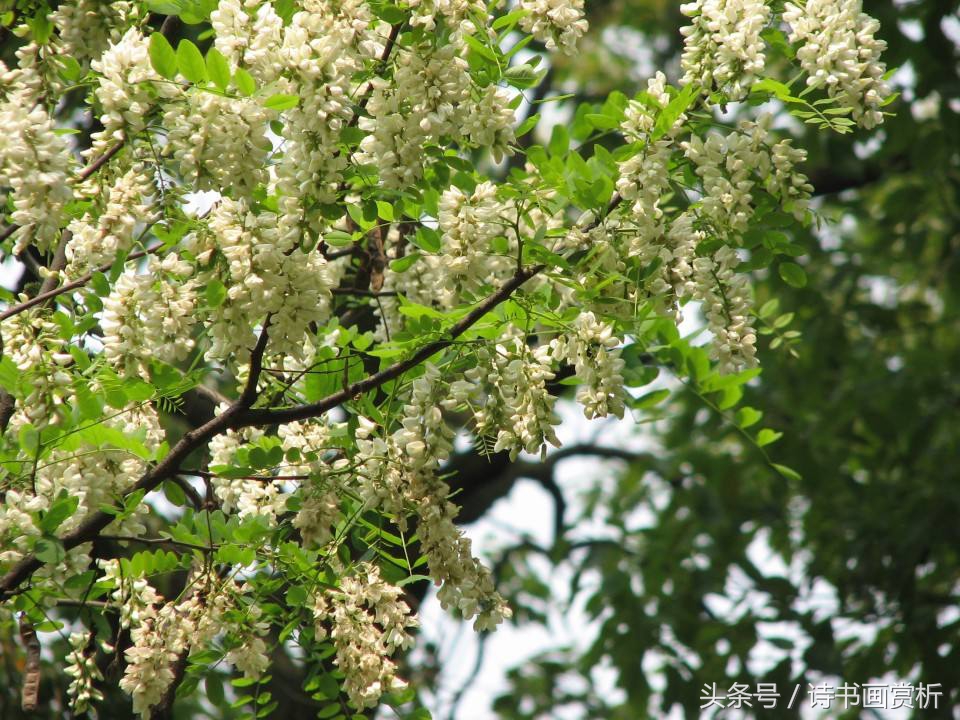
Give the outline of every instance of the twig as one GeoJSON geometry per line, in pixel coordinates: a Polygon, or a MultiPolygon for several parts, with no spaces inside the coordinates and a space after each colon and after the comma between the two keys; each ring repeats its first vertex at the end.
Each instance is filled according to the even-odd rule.
{"type": "Polygon", "coordinates": [[[237,402],[241,406],[247,408],[251,407],[257,396],[256,388],[263,369],[263,358],[268,340],[268,330],[272,317],[272,313],[266,316],[257,343],[251,352],[249,372],[246,385],[237,402]]]}
{"type": "Polygon", "coordinates": [[[379,387],[403,374],[441,350],[449,346],[461,335],[494,308],[511,296],[513,292],[545,268],[542,264],[518,272],[498,290],[478,305],[458,322],[450,328],[445,337],[426,344],[406,360],[400,361],[379,372],[352,384],[320,401],[282,409],[254,409],[238,417],[232,429],[256,425],[281,424],[310,418],[322,414],[359,395],[379,387]]]}
{"type": "Polygon", "coordinates": [[[205,502],[196,490],[185,478],[179,476],[175,476],[169,479],[180,488],[188,498],[193,506],[198,510],[200,510],[205,506],[205,502]]]}
{"type": "Polygon", "coordinates": [[[331,293],[335,295],[342,295],[368,297],[376,298],[385,297],[394,297],[398,295],[398,291],[375,291],[358,288],[351,288],[335,288],[331,289],[331,293]]]}
{"type": "Polygon", "coordinates": [[[324,259],[331,260],[352,255],[354,252],[353,246],[345,248],[339,250],[328,252],[324,252],[324,259]]]}
{"type": "MultiPolygon", "coordinates": [[[[310,475],[302,474],[296,475],[277,475],[273,476],[257,475],[229,476],[229,479],[236,479],[269,482],[280,481],[301,481],[310,479],[310,475]]],[[[225,478],[226,476],[208,471],[195,469],[190,469],[186,470],[181,470],[180,474],[188,476],[196,476],[204,478],[225,478]]]]}
{"type": "Polygon", "coordinates": [[[109,540],[121,542],[128,542],[145,544],[150,545],[168,545],[207,552],[211,551],[216,548],[213,546],[205,546],[187,542],[179,541],[167,538],[143,538],[135,536],[121,535],[99,535],[100,540],[109,540]]]}
{"type": "MultiPolygon", "coordinates": [[[[41,293],[30,299],[7,309],[0,313],[0,321],[5,320],[59,295],[78,288],[86,284],[92,277],[95,272],[105,272],[111,269],[113,263],[102,265],[96,270],[86,274],[76,280],[54,289],[41,293]]],[[[161,244],[149,249],[135,252],[127,256],[126,261],[138,259],[155,252],[164,246],[161,244]]]]}

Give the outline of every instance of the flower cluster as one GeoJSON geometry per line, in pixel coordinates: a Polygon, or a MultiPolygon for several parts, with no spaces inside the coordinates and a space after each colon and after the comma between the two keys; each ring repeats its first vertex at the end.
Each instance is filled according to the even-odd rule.
{"type": "Polygon", "coordinates": [[[71,377],[67,369],[74,361],[65,339],[61,337],[58,326],[51,320],[38,313],[26,313],[4,322],[0,329],[0,336],[5,353],[28,385],[29,391],[18,410],[11,419],[13,429],[18,430],[28,422],[40,429],[48,425],[55,425],[59,422],[61,413],[66,410],[65,402],[70,394],[71,377]]]}
{"type": "Polygon", "coordinates": [[[10,71],[0,61],[0,128],[0,188],[9,187],[13,192],[13,211],[8,218],[10,222],[20,227],[13,252],[18,255],[32,242],[42,253],[51,250],[55,245],[66,204],[72,199],[69,179],[72,162],[66,139],[56,135],[54,123],[41,98],[42,82],[35,67],[35,46],[26,46],[17,52],[21,62],[17,69],[10,71]]]}
{"type": "Polygon", "coordinates": [[[74,3],[61,3],[49,17],[56,27],[60,52],[81,62],[100,57],[107,48],[110,42],[119,40],[125,29],[139,18],[139,9],[138,4],[124,0],[106,3],[96,0],[78,0],[74,3]]]}
{"type": "Polygon", "coordinates": [[[231,65],[247,69],[254,77],[265,84],[276,80],[281,45],[283,41],[283,23],[271,3],[263,3],[259,0],[221,0],[211,14],[210,21],[215,34],[215,46],[227,59],[231,65]]]}
{"type": "Polygon", "coordinates": [[[193,569],[190,590],[178,601],[165,601],[145,579],[125,573],[118,560],[97,560],[102,573],[100,584],[111,589],[110,598],[120,608],[120,626],[130,631],[131,646],[125,651],[126,667],[119,686],[133,697],[133,711],[148,719],[153,708],[162,700],[175,679],[174,668],[179,657],[195,647],[204,647],[217,635],[225,633],[232,636],[235,647],[227,655],[227,660],[251,678],[258,678],[268,663],[264,638],[269,626],[261,620],[262,611],[244,600],[251,588],[232,579],[219,580],[198,566],[193,569]],[[245,611],[241,614],[232,611],[240,607],[245,611]]]}
{"type": "MultiPolygon", "coordinates": [[[[277,514],[285,509],[286,498],[283,493],[282,481],[277,480],[250,478],[233,478],[216,476],[212,480],[212,486],[223,510],[244,517],[251,515],[261,515],[275,522],[277,514]]],[[[248,443],[258,440],[264,435],[261,430],[251,428],[236,432],[229,432],[215,438],[210,442],[211,462],[212,467],[241,465],[236,456],[237,452],[248,443]]],[[[220,407],[219,411],[224,411],[226,407],[220,407]]]]}
{"type": "Polygon", "coordinates": [[[452,385],[453,398],[465,403],[474,409],[474,420],[478,436],[495,436],[494,452],[509,451],[511,458],[516,458],[520,451],[540,453],[547,443],[559,447],[560,443],[553,428],[561,421],[554,411],[555,396],[548,391],[546,383],[556,377],[553,367],[553,359],[549,345],[529,347],[525,339],[516,332],[513,337],[504,338],[493,348],[480,348],[477,352],[477,364],[465,373],[465,379],[452,385]]]}
{"type": "Polygon", "coordinates": [[[280,196],[278,225],[285,242],[299,242],[309,220],[304,213],[304,202],[311,197],[326,204],[334,201],[348,158],[338,147],[342,131],[355,121],[351,99],[355,88],[350,79],[382,50],[384,38],[378,34],[368,5],[360,0],[345,0],[337,4],[308,0],[284,30],[279,67],[286,68],[286,84],[280,86],[286,91],[297,94],[300,99],[298,106],[284,113],[283,155],[276,169],[276,188],[280,196]]]}
{"type": "Polygon", "coordinates": [[[270,333],[272,348],[277,354],[290,353],[298,356],[303,353],[305,332],[310,324],[325,322],[329,309],[329,289],[334,283],[326,261],[317,249],[306,251],[298,246],[297,239],[282,235],[274,213],[254,213],[246,201],[223,197],[212,211],[209,222],[209,232],[198,233],[187,240],[190,251],[210,267],[198,273],[198,281],[203,284],[218,282],[226,289],[226,297],[208,311],[207,327],[211,345],[206,354],[208,358],[246,357],[256,341],[254,329],[268,314],[271,318],[270,333]]]}
{"type": "Polygon", "coordinates": [[[343,518],[341,503],[344,480],[342,476],[349,471],[349,460],[339,455],[330,462],[326,461],[334,448],[334,435],[346,435],[346,425],[320,422],[294,422],[279,428],[278,432],[285,454],[296,453],[300,459],[285,466],[284,473],[292,476],[307,475],[310,480],[300,480],[301,504],[292,524],[300,533],[303,543],[308,546],[323,546],[333,538],[333,529],[343,518]]]}
{"type": "Polygon", "coordinates": [[[65,250],[67,261],[66,276],[78,277],[102,265],[112,263],[120,253],[129,251],[134,243],[134,232],[138,225],[148,223],[152,220],[151,209],[155,199],[156,190],[153,180],[145,164],[138,162],[117,178],[106,191],[102,209],[97,213],[89,213],[71,222],[66,229],[72,234],[65,250]]]}
{"type": "Polygon", "coordinates": [[[837,98],[846,106],[853,108],[853,117],[863,128],[871,128],[883,122],[882,104],[890,92],[884,78],[886,68],[880,57],[886,46],[885,42],[874,37],[879,27],[878,21],[863,12],[861,0],[808,0],[804,5],[787,2],[783,16],[784,20],[791,28],[790,41],[802,43],[796,55],[808,77],[808,86],[825,87],[829,96],[837,98]]]}
{"type": "Polygon", "coordinates": [[[68,688],[71,708],[78,714],[86,712],[91,704],[103,699],[103,694],[93,683],[103,680],[103,676],[96,662],[91,646],[91,635],[84,633],[70,633],[69,639],[72,650],[66,656],[67,664],[63,671],[73,679],[68,688]]]}
{"type": "Polygon", "coordinates": [[[150,257],[146,272],[126,271],[118,278],[110,294],[104,301],[104,311],[102,320],[104,351],[105,358],[124,374],[142,374],[151,357],[169,363],[185,358],[194,347],[191,331],[196,323],[197,295],[197,282],[188,278],[195,268],[172,253],[161,259],[150,257]]]}
{"type": "Polygon", "coordinates": [[[382,580],[378,566],[363,562],[356,567],[354,575],[344,577],[338,589],[318,593],[314,600],[313,609],[316,636],[319,641],[330,637],[336,648],[336,664],[345,675],[344,689],[352,705],[359,709],[374,707],[383,693],[402,689],[406,684],[396,676],[396,665],[390,658],[395,652],[412,646],[414,640],[407,630],[418,625],[402,598],[403,590],[382,580]]]}
{"type": "MultiPolygon", "coordinates": [[[[157,416],[150,406],[134,406],[115,413],[104,425],[104,433],[114,433],[134,439],[144,447],[141,456],[114,448],[86,448],[85,452],[77,453],[68,446],[54,451],[36,471],[31,488],[12,488],[6,491],[4,502],[0,507],[0,563],[7,564],[17,561],[28,553],[42,533],[35,520],[36,514],[48,511],[59,498],[76,498],[77,510],[56,529],[60,536],[74,529],[83,521],[130,490],[148,466],[144,456],[155,453],[164,438],[157,416]]],[[[83,570],[89,563],[89,543],[71,549],[60,564],[47,564],[39,575],[62,581],[83,570]]],[[[112,531],[138,537],[146,530],[143,521],[149,508],[139,507],[131,514],[110,523],[112,531]]],[[[25,428],[30,414],[18,411],[11,420],[11,427],[25,428]]],[[[64,404],[75,405],[79,401],[69,388],[63,388],[61,399],[64,404]]]]}
{"type": "Polygon", "coordinates": [[[438,229],[442,232],[441,253],[425,259],[425,272],[420,278],[420,284],[436,303],[443,307],[454,307],[462,296],[467,296],[492,280],[502,276],[512,263],[510,258],[493,254],[491,244],[493,239],[507,234],[506,227],[511,215],[509,207],[497,198],[494,183],[483,182],[469,195],[453,186],[442,194],[439,205],[438,229]]]}
{"type": "MultiPolygon", "coordinates": [[[[452,450],[453,433],[444,421],[438,402],[447,396],[448,390],[437,367],[427,364],[423,375],[414,382],[404,408],[400,428],[386,438],[376,434],[376,425],[362,417],[356,433],[358,470],[362,480],[361,493],[367,503],[395,516],[401,529],[405,531],[407,511],[412,511],[417,517],[417,530],[431,576],[441,587],[437,596],[444,608],[457,608],[467,620],[476,617],[476,629],[492,629],[511,613],[496,590],[489,571],[472,555],[470,542],[453,523],[459,508],[449,500],[451,488],[437,476],[436,471],[452,450]]],[[[451,398],[444,403],[452,408],[457,402],[451,398]]]]}
{"type": "Polygon", "coordinates": [[[216,190],[228,186],[236,193],[248,196],[256,187],[267,179],[265,160],[272,146],[266,132],[271,113],[253,99],[224,97],[203,91],[187,93],[184,103],[171,103],[164,114],[163,124],[169,128],[166,150],[177,162],[181,177],[194,188],[200,190],[216,190]]]}
{"type": "Polygon", "coordinates": [[[575,333],[569,336],[560,336],[551,341],[551,352],[556,360],[572,364],[581,383],[578,388],[576,398],[583,407],[585,416],[590,419],[611,415],[622,417],[625,409],[622,371],[624,363],[617,348],[620,344],[610,325],[599,321],[592,312],[580,313],[574,324],[575,333]]]}
{"type": "Polygon", "coordinates": [[[583,0],[519,0],[518,7],[527,13],[520,19],[520,25],[523,29],[545,44],[548,49],[559,49],[568,54],[572,53],[579,38],[587,32],[589,25],[584,16],[583,0]]]}
{"type": "Polygon", "coordinates": [[[755,122],[745,121],[735,130],[723,136],[713,132],[705,139],[695,135],[681,144],[684,154],[694,165],[703,185],[703,197],[699,204],[699,214],[713,229],[718,236],[739,235],[747,230],[753,215],[752,191],[762,182],[770,193],[793,212],[804,215],[812,188],[805,176],[794,167],[805,158],[805,153],[791,147],[788,141],[772,143],[770,128],[772,116],[765,115],[755,122]]]}
{"type": "Polygon", "coordinates": [[[91,62],[91,67],[98,75],[98,84],[94,92],[101,108],[100,121],[105,128],[93,134],[94,142],[90,152],[94,156],[99,156],[116,143],[141,132],[145,127],[158,98],[171,98],[181,93],[179,87],[162,79],[153,68],[149,59],[147,42],[138,28],[132,26],[117,43],[111,43],[108,49],[97,59],[91,62]]]}
{"type": "Polygon", "coordinates": [[[708,327],[713,335],[713,340],[710,346],[711,356],[723,372],[733,372],[746,368],[755,367],[758,363],[756,356],[756,332],[751,323],[752,300],[747,279],[735,270],[740,261],[735,249],[724,245],[711,256],[699,257],[693,261],[693,297],[701,302],[708,327]]]}
{"type": "Polygon", "coordinates": [[[466,116],[472,85],[467,63],[453,44],[436,49],[425,45],[401,56],[392,81],[375,80],[367,107],[371,117],[360,118],[358,127],[368,133],[361,142],[362,160],[379,166],[381,182],[390,187],[404,187],[417,181],[422,176],[424,161],[423,148],[427,143],[444,135],[457,135],[466,116]]]}
{"type": "Polygon", "coordinates": [[[764,42],[760,34],[769,21],[771,12],[768,0],[697,0],[680,6],[682,13],[691,18],[691,24],[681,29],[685,39],[684,51],[681,61],[685,83],[698,83],[706,93],[720,92],[735,102],[744,98],[757,75],[763,71],[765,61],[764,42]]]}

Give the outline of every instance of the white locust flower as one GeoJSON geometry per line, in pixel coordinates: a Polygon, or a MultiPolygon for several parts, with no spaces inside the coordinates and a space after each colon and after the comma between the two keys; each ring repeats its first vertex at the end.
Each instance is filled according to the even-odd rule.
{"type": "Polygon", "coordinates": [[[723,92],[731,101],[739,101],[745,98],[756,76],[764,70],[764,42],[760,34],[769,20],[771,11],[767,0],[698,0],[681,6],[681,12],[691,18],[691,24],[680,30],[686,39],[680,65],[685,72],[683,83],[699,83],[706,93],[723,92]]]}
{"type": "Polygon", "coordinates": [[[853,118],[861,126],[869,129],[883,122],[883,115],[880,108],[890,91],[884,79],[886,67],[879,59],[887,43],[874,37],[879,27],[879,22],[862,11],[862,0],[809,0],[803,5],[787,2],[782,18],[791,26],[790,41],[802,43],[796,55],[808,76],[808,86],[825,87],[828,95],[853,109],[853,118]]]}

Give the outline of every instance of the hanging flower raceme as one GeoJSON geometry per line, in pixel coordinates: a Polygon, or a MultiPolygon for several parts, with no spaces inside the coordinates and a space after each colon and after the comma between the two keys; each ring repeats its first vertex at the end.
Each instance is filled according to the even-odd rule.
{"type": "Polygon", "coordinates": [[[882,107],[890,92],[885,80],[886,68],[880,57],[886,46],[885,41],[875,38],[879,25],[878,21],[863,12],[861,0],[809,0],[804,4],[786,3],[783,19],[790,27],[790,41],[802,43],[796,55],[808,76],[807,83],[813,87],[825,87],[830,97],[836,98],[853,110],[853,117],[862,127],[871,128],[883,121],[882,107]]]}
{"type": "Polygon", "coordinates": [[[763,72],[765,60],[764,42],[760,34],[769,21],[771,12],[768,0],[699,0],[681,6],[681,11],[691,19],[691,24],[681,30],[685,37],[682,66],[685,73],[683,82],[699,84],[707,94],[717,90],[733,101],[741,100],[746,96],[753,81],[763,72]]]}

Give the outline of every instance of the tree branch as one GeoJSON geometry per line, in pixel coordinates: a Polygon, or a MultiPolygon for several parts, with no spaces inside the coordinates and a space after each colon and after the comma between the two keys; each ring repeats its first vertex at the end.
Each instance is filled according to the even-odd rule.
{"type": "MultiPolygon", "coordinates": [[[[219,415],[203,425],[184,434],[159,463],[141,477],[128,494],[139,491],[151,492],[162,482],[178,473],[180,464],[196,449],[228,430],[260,425],[281,424],[311,418],[326,412],[359,395],[377,388],[398,377],[448,346],[489,312],[507,299],[522,285],[545,269],[544,264],[528,268],[521,268],[502,286],[451,327],[445,337],[426,344],[406,360],[400,361],[317,402],[281,409],[251,409],[257,397],[256,386],[261,372],[270,317],[266,319],[258,341],[251,353],[250,374],[240,398],[219,415]]],[[[72,531],[59,538],[66,550],[92,540],[114,520],[113,515],[98,510],[72,531]]],[[[7,598],[43,564],[33,553],[18,561],[0,580],[0,600],[7,598]]],[[[608,204],[607,215],[622,201],[616,193],[608,204]]],[[[585,230],[593,229],[599,222],[599,218],[585,230]]]]}
{"type": "Polygon", "coordinates": [[[542,270],[544,266],[540,265],[520,270],[496,292],[489,296],[459,321],[452,326],[445,337],[425,345],[406,360],[400,361],[317,402],[282,409],[255,409],[236,417],[233,429],[254,425],[281,424],[316,417],[359,395],[379,387],[401,375],[450,345],[485,315],[509,297],[512,293],[542,270]]]}
{"type": "MultiPolygon", "coordinates": [[[[219,415],[200,427],[186,432],[159,463],[141,477],[128,494],[142,490],[146,493],[153,491],[160,483],[178,473],[180,464],[195,450],[232,427],[238,417],[248,410],[255,400],[257,382],[267,339],[268,319],[265,323],[257,344],[251,353],[251,369],[247,384],[240,398],[219,415]]],[[[64,548],[68,550],[95,539],[114,520],[114,516],[99,510],[86,519],[76,528],[60,538],[64,548]]],[[[14,565],[0,581],[0,600],[7,598],[43,564],[34,554],[29,554],[14,565]]]]}
{"type": "MultiPolygon", "coordinates": [[[[0,321],[5,320],[59,295],[76,289],[86,284],[92,277],[95,272],[106,272],[110,270],[114,263],[102,265],[94,271],[82,276],[76,280],[59,287],[47,290],[28,300],[4,310],[0,315],[0,321]]],[[[126,261],[138,259],[155,252],[163,247],[162,244],[152,248],[132,253],[126,257],[126,261]]]]}
{"type": "Polygon", "coordinates": [[[137,543],[152,545],[165,545],[209,552],[217,548],[215,546],[205,546],[187,542],[179,541],[168,538],[144,538],[135,536],[121,535],[100,535],[100,540],[108,540],[120,542],[137,543]]]}

